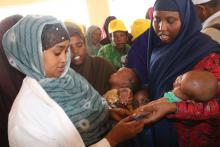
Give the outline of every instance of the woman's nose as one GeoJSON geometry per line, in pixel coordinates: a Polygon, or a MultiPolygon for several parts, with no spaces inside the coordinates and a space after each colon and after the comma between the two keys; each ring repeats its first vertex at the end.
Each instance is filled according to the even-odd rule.
{"type": "Polygon", "coordinates": [[[62,53],[61,57],[61,61],[62,63],[66,63],[66,57],[67,59],[66,55],[67,56],[66,52],[64,53],[62,53]]]}
{"type": "Polygon", "coordinates": [[[167,26],[166,23],[161,21],[159,24],[159,30],[167,30],[167,26]]]}

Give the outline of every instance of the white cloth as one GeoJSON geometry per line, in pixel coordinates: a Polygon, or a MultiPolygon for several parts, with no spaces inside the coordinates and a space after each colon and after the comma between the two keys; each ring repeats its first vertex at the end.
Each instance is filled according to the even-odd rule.
{"type": "Polygon", "coordinates": [[[206,3],[212,1],[210,0],[192,0],[192,1],[194,5],[206,3]]]}
{"type": "MultiPolygon", "coordinates": [[[[38,83],[37,81],[29,77],[26,77],[23,82],[22,86],[14,102],[9,115],[8,126],[8,134],[10,147],[85,147],[83,141],[75,127],[68,117],[59,105],[54,101],[50,97],[38,83]]],[[[90,147],[110,147],[108,142],[105,138],[90,147]]]]}
{"type": "MultiPolygon", "coordinates": [[[[219,17],[220,17],[220,11],[218,11],[212,15],[209,17],[207,17],[209,18],[205,20],[202,25],[203,25],[203,29],[209,26],[212,21],[219,17]]],[[[220,22],[213,22],[216,23],[220,23],[220,22]]]]}

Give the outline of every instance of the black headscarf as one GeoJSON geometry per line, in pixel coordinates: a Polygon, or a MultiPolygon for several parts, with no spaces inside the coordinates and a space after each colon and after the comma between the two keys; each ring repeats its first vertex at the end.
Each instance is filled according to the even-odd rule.
{"type": "Polygon", "coordinates": [[[161,11],[178,11],[178,7],[175,1],[171,0],[157,0],[154,5],[154,10],[161,11]]]}
{"type": "Polygon", "coordinates": [[[103,27],[103,32],[104,34],[102,35],[106,37],[104,38],[99,42],[103,45],[110,43],[109,33],[108,30],[108,26],[110,22],[111,21],[117,18],[114,16],[108,16],[105,21],[103,27]]]}

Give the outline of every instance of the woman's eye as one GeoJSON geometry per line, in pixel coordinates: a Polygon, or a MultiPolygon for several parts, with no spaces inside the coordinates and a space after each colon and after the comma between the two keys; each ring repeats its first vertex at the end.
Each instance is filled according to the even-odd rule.
{"type": "Polygon", "coordinates": [[[175,22],[175,18],[171,17],[170,16],[167,20],[167,21],[169,24],[173,24],[175,22]]]}
{"type": "Polygon", "coordinates": [[[160,18],[156,17],[154,17],[154,22],[159,23],[161,21],[160,18]]]}
{"type": "Polygon", "coordinates": [[[54,52],[55,57],[56,56],[58,56],[62,53],[58,52],[54,52]]]}
{"type": "Polygon", "coordinates": [[[78,44],[77,45],[78,48],[82,47],[82,43],[78,44]]]}

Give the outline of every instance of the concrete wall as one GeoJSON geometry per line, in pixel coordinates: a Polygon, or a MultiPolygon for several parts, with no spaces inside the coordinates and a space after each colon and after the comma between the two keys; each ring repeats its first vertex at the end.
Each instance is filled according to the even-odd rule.
{"type": "Polygon", "coordinates": [[[110,15],[108,3],[108,0],[87,0],[88,14],[89,12],[88,16],[89,14],[90,24],[92,25],[94,24],[100,26],[101,28],[103,24],[106,18],[106,17],[110,15]]]}

